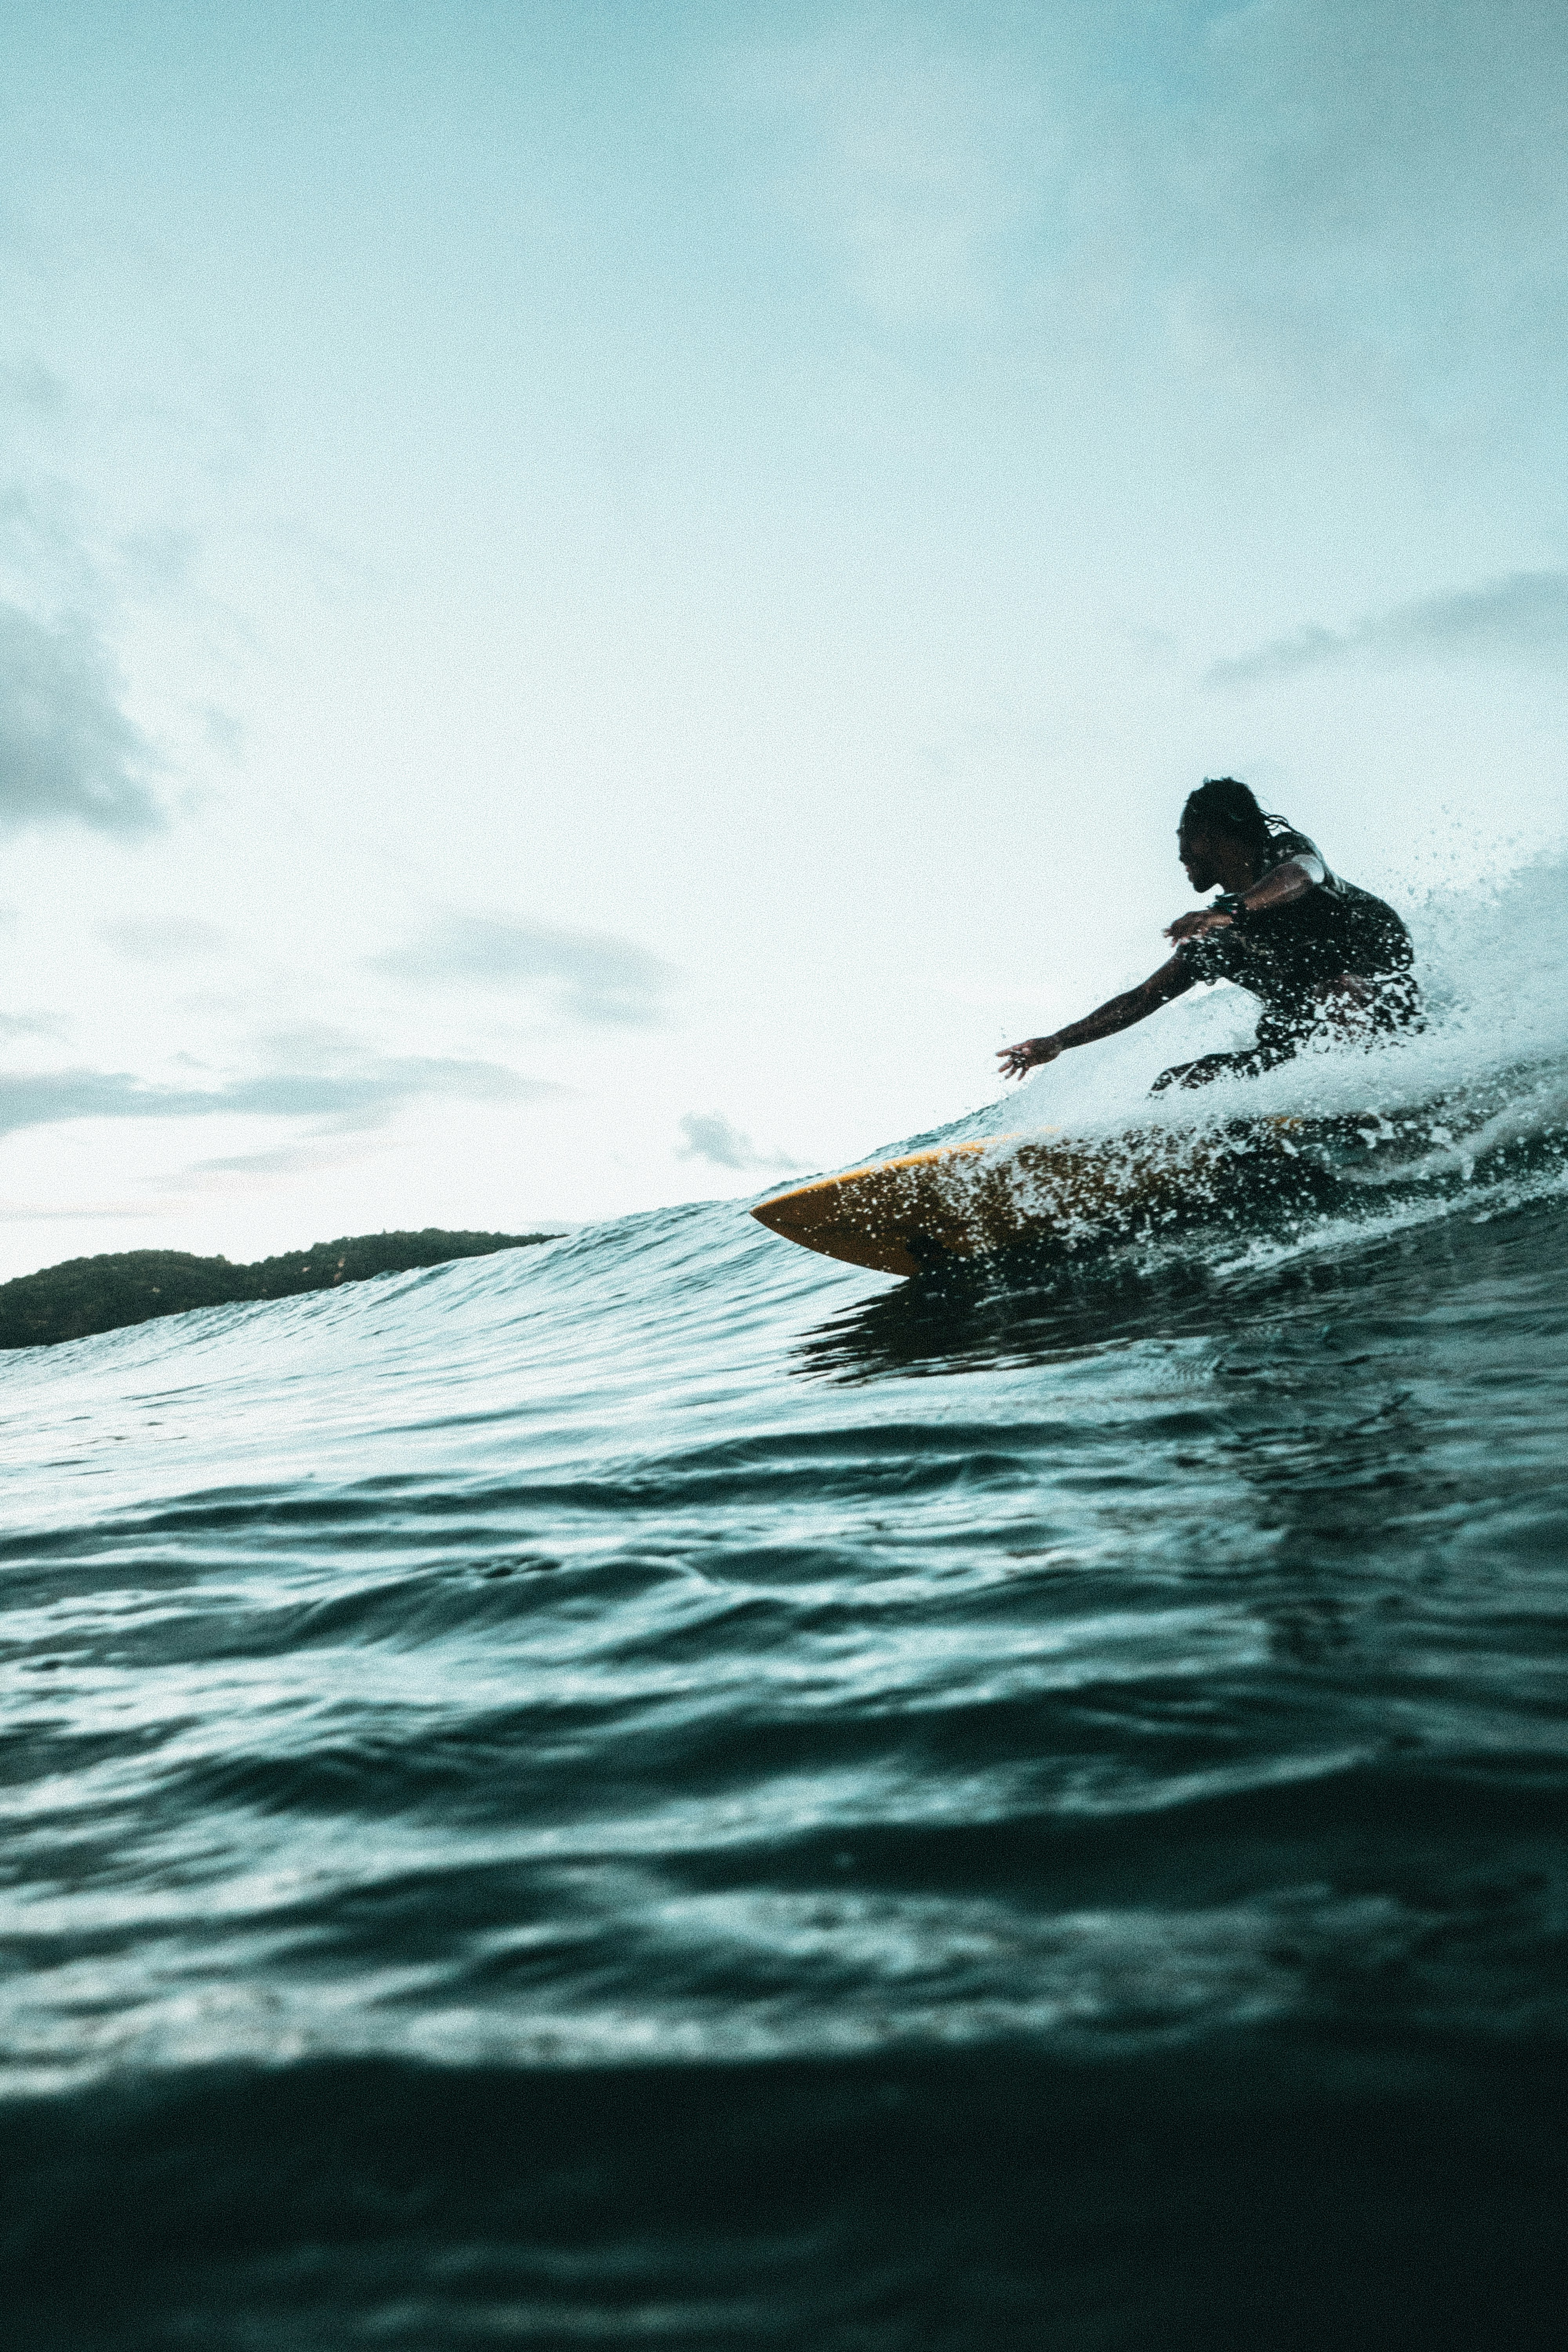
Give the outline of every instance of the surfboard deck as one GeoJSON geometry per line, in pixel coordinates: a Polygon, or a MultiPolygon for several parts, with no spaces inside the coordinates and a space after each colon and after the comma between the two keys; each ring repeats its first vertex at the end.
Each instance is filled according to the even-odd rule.
{"type": "Polygon", "coordinates": [[[816,1180],[754,1205],[750,1213],[780,1236],[846,1263],[904,1277],[1024,1244],[1069,1244],[1136,1218],[1155,1222],[1225,1202],[1227,1194],[1280,1189],[1302,1171],[1303,1121],[1284,1117],[1235,1122],[1209,1135],[1152,1129],[1099,1143],[1058,1139],[1051,1130],[944,1144],[816,1180]]]}

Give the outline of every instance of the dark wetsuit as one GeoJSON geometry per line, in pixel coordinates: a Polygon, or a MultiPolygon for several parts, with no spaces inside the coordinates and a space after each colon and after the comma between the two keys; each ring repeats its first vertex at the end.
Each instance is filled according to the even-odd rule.
{"type": "MultiPolygon", "coordinates": [[[[1242,1052],[1215,1054],[1165,1071],[1154,1083],[1156,1090],[1174,1082],[1190,1088],[1227,1075],[1253,1075],[1291,1056],[1326,1021],[1325,993],[1342,975],[1353,974],[1368,982],[1372,993],[1357,1009],[1373,1030],[1385,1033],[1418,1022],[1421,1000],[1412,972],[1413,949],[1404,922],[1387,903],[1331,874],[1324,866],[1324,880],[1288,904],[1247,915],[1241,922],[1184,940],[1176,951],[1197,979],[1209,982],[1226,978],[1263,1000],[1255,1045],[1242,1052]]],[[[1284,829],[1273,835],[1258,877],[1292,858],[1321,856],[1305,835],[1284,829]]]]}

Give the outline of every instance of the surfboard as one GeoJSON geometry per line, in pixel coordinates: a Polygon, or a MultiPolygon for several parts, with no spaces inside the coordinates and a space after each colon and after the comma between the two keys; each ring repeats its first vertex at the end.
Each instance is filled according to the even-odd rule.
{"type": "Polygon", "coordinates": [[[1151,1129],[1102,1142],[1060,1139],[1053,1130],[941,1145],[818,1179],[752,1206],[751,1213],[772,1231],[811,1250],[850,1264],[904,1277],[1028,1244],[1070,1245],[1112,1229],[1166,1223],[1239,1197],[1298,1188],[1308,1172],[1300,1119],[1277,1118],[1235,1122],[1212,1132],[1151,1129]]]}

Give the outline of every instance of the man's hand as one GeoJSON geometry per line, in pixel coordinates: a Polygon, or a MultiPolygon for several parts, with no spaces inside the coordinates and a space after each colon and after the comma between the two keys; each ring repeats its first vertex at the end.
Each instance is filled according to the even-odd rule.
{"type": "Polygon", "coordinates": [[[1030,1039],[1000,1050],[998,1057],[1002,1065],[999,1076],[1022,1079],[1032,1067],[1044,1065],[1057,1058],[1064,1048],[1055,1036],[1046,1036],[1030,1039]]]}
{"type": "Polygon", "coordinates": [[[1215,929],[1232,927],[1233,919],[1230,916],[1211,908],[1194,910],[1179,917],[1165,929],[1164,936],[1173,941],[1178,941],[1215,929]]]}

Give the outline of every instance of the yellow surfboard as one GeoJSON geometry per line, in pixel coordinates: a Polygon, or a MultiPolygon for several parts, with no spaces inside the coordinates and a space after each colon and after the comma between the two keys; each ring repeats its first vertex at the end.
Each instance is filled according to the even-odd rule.
{"type": "Polygon", "coordinates": [[[1159,1222],[1225,1202],[1232,1193],[1255,1193],[1261,1175],[1272,1189],[1301,1163],[1299,1120],[1280,1118],[1239,1122],[1210,1134],[1149,1130],[1106,1141],[1056,1140],[1052,1130],[939,1146],[814,1181],[754,1206],[751,1213],[769,1229],[805,1247],[854,1265],[908,1277],[951,1261],[976,1258],[1024,1243],[1074,1243],[1126,1223],[1131,1212],[1142,1222],[1159,1222]]]}

